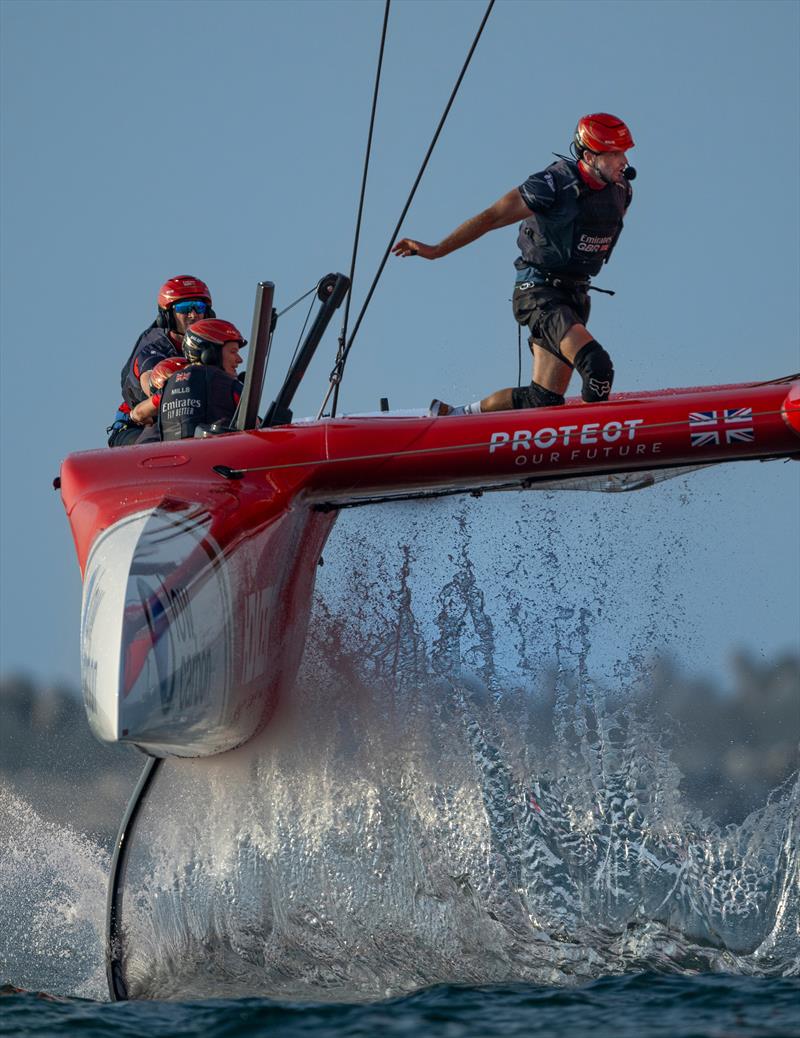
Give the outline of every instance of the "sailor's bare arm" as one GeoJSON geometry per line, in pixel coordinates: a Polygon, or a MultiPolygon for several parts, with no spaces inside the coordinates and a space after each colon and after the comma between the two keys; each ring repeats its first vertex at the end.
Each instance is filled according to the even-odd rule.
{"type": "Polygon", "coordinates": [[[521,221],[530,215],[530,210],[523,200],[518,188],[514,188],[487,209],[463,223],[437,245],[430,245],[408,238],[402,238],[391,248],[394,254],[402,257],[418,255],[426,259],[441,258],[481,237],[488,232],[521,221]]]}
{"type": "Polygon", "coordinates": [[[131,420],[140,425],[146,426],[150,426],[155,423],[157,412],[156,404],[149,398],[134,406],[130,414],[131,420]]]}

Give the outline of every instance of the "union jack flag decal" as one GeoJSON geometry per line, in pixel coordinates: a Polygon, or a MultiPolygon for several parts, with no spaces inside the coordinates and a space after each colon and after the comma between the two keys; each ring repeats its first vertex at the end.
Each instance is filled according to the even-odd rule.
{"type": "Polygon", "coordinates": [[[690,413],[688,421],[690,427],[691,447],[718,446],[722,444],[752,443],[755,439],[753,424],[752,407],[739,408],[690,413]]]}

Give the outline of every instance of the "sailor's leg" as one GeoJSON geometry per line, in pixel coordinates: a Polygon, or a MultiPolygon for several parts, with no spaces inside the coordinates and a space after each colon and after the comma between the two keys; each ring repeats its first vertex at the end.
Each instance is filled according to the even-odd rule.
{"type": "Polygon", "coordinates": [[[557,355],[543,346],[531,341],[530,345],[533,356],[532,377],[533,382],[552,392],[563,395],[566,391],[572,374],[572,366],[566,358],[557,355]]]}
{"type": "Polygon", "coordinates": [[[559,406],[564,404],[564,395],[547,388],[534,380],[527,386],[509,388],[497,391],[480,401],[480,413],[503,410],[559,406]]]}
{"type": "MultiPolygon", "coordinates": [[[[505,388],[494,392],[476,403],[453,407],[437,400],[433,401],[429,413],[436,416],[453,415],[476,414],[526,408],[557,406],[564,404],[564,396],[545,387],[534,380],[529,386],[505,388]]],[[[567,382],[571,370],[567,367],[567,382]]]]}
{"type": "Polygon", "coordinates": [[[500,389],[480,401],[480,413],[504,410],[552,406],[558,406],[564,403],[564,395],[572,373],[572,366],[551,351],[530,338],[529,345],[533,356],[532,381],[528,386],[500,389]]]}
{"type": "Polygon", "coordinates": [[[572,366],[560,358],[553,352],[531,340],[529,344],[533,355],[532,381],[530,385],[500,390],[488,396],[480,402],[481,412],[540,407],[558,406],[564,404],[564,397],[572,372],[572,366]]]}
{"type": "MultiPolygon", "coordinates": [[[[529,343],[533,356],[532,381],[529,386],[500,389],[475,403],[455,407],[433,400],[430,415],[464,415],[527,408],[560,406],[564,404],[564,397],[574,368],[582,378],[582,399],[587,402],[599,402],[608,398],[613,383],[614,371],[610,356],[582,323],[570,324],[558,342],[531,337],[529,343]]],[[[571,311],[564,307],[556,315],[563,322],[571,311]]]]}
{"type": "Polygon", "coordinates": [[[533,355],[533,379],[529,386],[505,388],[494,392],[476,403],[454,407],[436,400],[432,403],[430,413],[434,415],[457,415],[494,412],[508,410],[563,405],[564,395],[572,372],[572,367],[547,350],[531,341],[530,345],[533,355]]]}
{"type": "Polygon", "coordinates": [[[514,390],[513,402],[515,407],[537,407],[563,404],[576,357],[592,337],[585,327],[591,307],[587,292],[572,292],[545,286],[530,289],[513,298],[514,314],[519,323],[527,325],[530,333],[529,343],[533,357],[532,381],[530,386],[514,390]]]}
{"type": "Polygon", "coordinates": [[[582,399],[586,402],[593,403],[607,400],[614,380],[614,370],[610,355],[593,337],[584,325],[574,324],[559,344],[562,355],[571,364],[581,377],[582,383],[582,399]]]}
{"type": "Polygon", "coordinates": [[[586,344],[592,341],[592,336],[584,324],[576,323],[569,328],[561,339],[558,344],[558,349],[561,356],[571,367],[574,365],[575,357],[586,344]]]}
{"type": "Polygon", "coordinates": [[[598,402],[608,398],[613,383],[614,371],[610,356],[583,325],[576,323],[571,326],[558,344],[558,352],[547,344],[531,340],[530,344],[533,356],[532,383],[528,386],[501,390],[491,394],[480,402],[480,412],[525,408],[558,406],[564,403],[564,397],[574,367],[582,378],[582,399],[587,402],[598,402]]]}

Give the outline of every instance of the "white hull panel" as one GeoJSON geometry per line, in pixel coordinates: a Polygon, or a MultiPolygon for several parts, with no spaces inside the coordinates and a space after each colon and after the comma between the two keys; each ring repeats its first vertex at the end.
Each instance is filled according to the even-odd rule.
{"type": "Polygon", "coordinates": [[[207,514],[157,508],[133,514],[99,535],[87,561],[83,595],[81,649],[83,694],[91,728],[101,740],[131,742],[154,754],[212,754],[236,745],[251,735],[256,724],[251,712],[239,710],[231,674],[233,613],[226,560],[207,532],[211,522],[207,514]]]}

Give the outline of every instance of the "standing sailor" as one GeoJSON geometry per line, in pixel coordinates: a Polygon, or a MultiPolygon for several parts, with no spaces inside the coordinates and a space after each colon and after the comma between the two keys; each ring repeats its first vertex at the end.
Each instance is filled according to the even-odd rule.
{"type": "Polygon", "coordinates": [[[590,280],[607,262],[619,237],[632,196],[630,182],[636,173],[628,164],[626,152],[635,145],[626,123],[604,112],[581,117],[571,146],[575,159],[562,157],[506,194],[480,214],[466,221],[436,246],[404,237],[391,249],[395,255],[439,259],[493,230],[522,220],[517,241],[521,254],[515,262],[517,276],[512,302],[515,320],[529,328],[533,364],[531,385],[502,389],[475,403],[453,407],[434,399],[430,414],[446,415],[562,405],[573,368],[582,377],[582,400],[592,403],[608,399],[615,374],[610,355],[588,330],[590,280]]]}

